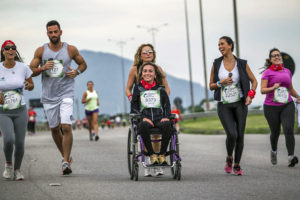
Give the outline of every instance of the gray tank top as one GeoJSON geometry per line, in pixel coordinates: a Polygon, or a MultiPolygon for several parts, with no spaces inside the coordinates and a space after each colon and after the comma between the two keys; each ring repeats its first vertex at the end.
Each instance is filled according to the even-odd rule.
{"type": "Polygon", "coordinates": [[[48,44],[44,44],[44,49],[42,57],[42,66],[48,59],[52,58],[55,63],[55,68],[51,71],[44,71],[42,74],[42,97],[41,102],[48,104],[54,104],[59,103],[62,99],[67,98],[72,98],[73,100],[74,94],[74,88],[75,80],[67,77],[64,73],[70,71],[69,67],[71,67],[71,63],[72,59],[69,57],[68,50],[68,44],[64,42],[62,48],[57,52],[52,51],[49,47],[48,44]]]}

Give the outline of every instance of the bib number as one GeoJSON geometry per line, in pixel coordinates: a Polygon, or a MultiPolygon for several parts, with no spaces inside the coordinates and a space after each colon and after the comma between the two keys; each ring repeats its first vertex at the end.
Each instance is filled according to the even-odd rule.
{"type": "Polygon", "coordinates": [[[21,107],[21,96],[19,92],[15,90],[10,90],[12,91],[8,91],[3,93],[4,99],[3,111],[4,110],[11,110],[16,109],[21,107]]]}
{"type": "Polygon", "coordinates": [[[239,89],[237,84],[233,84],[231,85],[223,86],[222,89],[222,96],[223,104],[225,104],[232,103],[240,101],[240,96],[239,89]]]}
{"type": "Polygon", "coordinates": [[[284,104],[288,103],[289,93],[289,89],[285,87],[280,87],[276,89],[275,88],[274,95],[273,101],[275,101],[273,102],[284,103],[284,104]]]}
{"type": "Polygon", "coordinates": [[[158,90],[148,90],[140,93],[141,106],[142,110],[146,108],[159,108],[161,107],[160,100],[160,91],[158,90]]]}
{"type": "MultiPolygon", "coordinates": [[[[52,69],[49,69],[45,71],[46,78],[47,77],[63,77],[63,64],[62,60],[52,60],[54,61],[54,65],[52,69]]],[[[44,61],[45,64],[48,61],[44,61]]]]}

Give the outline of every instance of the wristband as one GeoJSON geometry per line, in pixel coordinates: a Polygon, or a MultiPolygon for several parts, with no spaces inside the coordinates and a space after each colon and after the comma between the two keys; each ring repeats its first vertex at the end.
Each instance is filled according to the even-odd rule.
{"type": "Polygon", "coordinates": [[[253,91],[252,89],[248,91],[248,95],[252,100],[254,98],[256,93],[254,89],[253,91]]]}
{"type": "Polygon", "coordinates": [[[42,71],[41,67],[38,67],[38,72],[42,72],[42,71]]]}
{"type": "Polygon", "coordinates": [[[127,96],[129,97],[128,98],[129,102],[131,102],[132,98],[133,95],[131,94],[127,96]]]}
{"type": "Polygon", "coordinates": [[[216,83],[218,88],[222,87],[221,86],[221,85],[220,81],[216,81],[218,82],[216,83]]]}

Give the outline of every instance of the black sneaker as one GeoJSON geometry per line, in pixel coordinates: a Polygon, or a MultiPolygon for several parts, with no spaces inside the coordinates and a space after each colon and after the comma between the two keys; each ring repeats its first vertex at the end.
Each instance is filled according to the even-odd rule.
{"type": "Polygon", "coordinates": [[[290,157],[289,155],[288,163],[288,167],[293,167],[298,163],[298,159],[297,156],[290,157]]]}
{"type": "Polygon", "coordinates": [[[99,140],[99,136],[97,134],[95,137],[95,141],[98,141],[99,140]]]}
{"type": "Polygon", "coordinates": [[[62,174],[64,175],[68,175],[72,173],[72,170],[70,164],[67,162],[63,162],[62,165],[62,174]]]}

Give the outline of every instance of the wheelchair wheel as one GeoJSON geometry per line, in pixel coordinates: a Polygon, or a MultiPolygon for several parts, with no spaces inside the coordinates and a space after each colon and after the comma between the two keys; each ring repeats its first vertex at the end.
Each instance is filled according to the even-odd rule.
{"type": "Polygon", "coordinates": [[[139,173],[139,166],[137,162],[135,162],[133,166],[133,170],[134,178],[135,181],[138,181],[139,173]]]}
{"type": "Polygon", "coordinates": [[[176,173],[176,178],[175,179],[179,180],[177,181],[181,180],[181,164],[178,160],[177,162],[176,165],[176,170],[175,175],[176,173]]]}
{"type": "MultiPolygon", "coordinates": [[[[176,137],[175,151],[179,156],[179,144],[178,135],[179,134],[175,133],[176,137]]],[[[176,169],[176,167],[177,163],[173,168],[170,168],[171,172],[171,174],[175,180],[177,178],[177,174],[175,173],[176,169]]],[[[173,143],[173,136],[170,141],[169,147],[169,151],[173,150],[172,149],[173,143]]],[[[170,156],[170,164],[172,164],[174,160],[173,161],[173,157],[171,153],[170,156]]]]}
{"type": "Polygon", "coordinates": [[[131,146],[132,136],[131,129],[129,129],[128,134],[127,149],[127,153],[128,165],[129,175],[133,174],[132,173],[132,160],[134,159],[133,157],[132,144],[131,146]]]}

